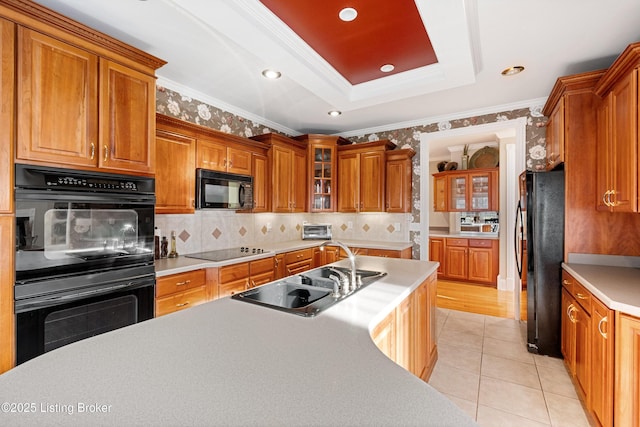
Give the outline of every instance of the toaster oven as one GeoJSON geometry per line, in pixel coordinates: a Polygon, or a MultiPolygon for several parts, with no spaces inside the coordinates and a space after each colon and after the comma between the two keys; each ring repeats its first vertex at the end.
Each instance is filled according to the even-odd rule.
{"type": "Polygon", "coordinates": [[[332,236],[331,225],[329,224],[303,224],[302,229],[302,240],[331,240],[332,236]]]}

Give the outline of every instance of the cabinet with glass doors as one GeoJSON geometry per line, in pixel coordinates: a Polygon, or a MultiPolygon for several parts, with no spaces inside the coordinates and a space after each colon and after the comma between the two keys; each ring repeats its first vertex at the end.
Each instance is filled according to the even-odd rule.
{"type": "Polygon", "coordinates": [[[313,134],[306,134],[297,137],[294,139],[307,143],[307,150],[309,162],[308,166],[309,174],[308,185],[309,183],[309,212],[334,212],[336,208],[337,173],[336,148],[339,145],[345,145],[351,143],[342,137],[313,134]]]}

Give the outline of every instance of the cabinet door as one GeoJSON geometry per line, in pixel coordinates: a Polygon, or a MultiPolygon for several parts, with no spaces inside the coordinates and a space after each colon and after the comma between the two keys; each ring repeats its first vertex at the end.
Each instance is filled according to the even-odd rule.
{"type": "MultiPolygon", "coordinates": [[[[13,162],[14,158],[14,128],[15,72],[15,24],[0,18],[0,129],[3,129],[0,133],[0,184],[0,213],[12,213],[14,200],[13,190],[14,184],[13,162]]],[[[0,300],[4,299],[0,295],[0,300]]]]}
{"type": "Polygon", "coordinates": [[[614,418],[616,426],[640,426],[640,318],[617,313],[616,321],[615,346],[615,387],[614,418]]]}
{"type": "Polygon", "coordinates": [[[495,281],[494,272],[492,267],[493,261],[493,248],[484,248],[470,247],[468,251],[469,256],[468,275],[469,280],[488,283],[492,283],[495,281]]]}
{"type": "Polygon", "coordinates": [[[272,163],[273,167],[272,174],[273,179],[272,192],[272,204],[273,212],[291,212],[291,202],[290,198],[292,182],[294,178],[292,175],[293,167],[293,155],[292,151],[278,146],[272,146],[272,163]]]}
{"type": "Polygon", "coordinates": [[[155,176],[156,184],[156,213],[160,214],[167,213],[193,213],[195,204],[195,163],[196,139],[158,130],[156,140],[156,146],[157,168],[155,176]]]}
{"type": "Polygon", "coordinates": [[[17,99],[17,159],[87,167],[98,165],[98,60],[97,56],[55,39],[19,26],[18,31],[17,75],[17,99]]]}
{"type": "Polygon", "coordinates": [[[414,311],[413,294],[406,298],[396,309],[396,326],[397,330],[396,337],[397,340],[395,362],[408,371],[414,373],[413,354],[415,349],[414,340],[414,311]]]}
{"type": "Polygon", "coordinates": [[[274,265],[275,279],[280,279],[286,276],[286,271],[285,254],[277,254],[274,258],[274,265]]]}
{"type": "Polygon", "coordinates": [[[292,176],[291,185],[291,212],[306,212],[307,188],[307,169],[306,152],[294,150],[292,153],[292,166],[293,168],[291,176],[292,176]]]}
{"type": "Polygon", "coordinates": [[[360,167],[358,153],[347,152],[338,154],[338,212],[358,212],[358,208],[360,197],[359,191],[360,167]]]}
{"type": "Polygon", "coordinates": [[[563,286],[562,291],[561,301],[562,310],[561,333],[561,351],[564,357],[564,360],[570,373],[573,375],[575,374],[575,319],[574,315],[575,307],[575,302],[573,298],[563,286]]]}
{"type": "Polygon", "coordinates": [[[14,228],[15,218],[13,215],[0,215],[0,253],[3,255],[0,258],[0,289],[0,349],[0,374],[14,367],[15,363],[15,332],[14,297],[14,280],[15,234],[14,228]]]}
{"type": "Polygon", "coordinates": [[[411,212],[411,160],[389,160],[386,164],[386,174],[385,195],[386,211],[389,213],[404,213],[411,212]]]}
{"type": "Polygon", "coordinates": [[[249,286],[252,287],[256,287],[271,282],[275,280],[273,271],[270,272],[257,274],[250,277],[249,286]]]}
{"type": "Polygon", "coordinates": [[[611,106],[612,110],[612,137],[613,185],[611,198],[614,212],[638,212],[637,199],[638,195],[637,188],[637,165],[638,159],[637,155],[638,145],[637,133],[638,113],[638,99],[637,80],[638,72],[635,70],[614,86],[611,92],[612,100],[611,106]]]}
{"type": "Polygon", "coordinates": [[[326,144],[313,144],[309,149],[310,157],[309,162],[310,168],[309,172],[310,176],[310,185],[309,212],[331,212],[335,211],[336,196],[335,179],[336,165],[335,152],[335,146],[326,144]]]}
{"type": "Polygon", "coordinates": [[[613,393],[614,365],[614,331],[613,326],[615,314],[597,299],[592,298],[591,359],[591,383],[590,394],[591,412],[595,419],[603,426],[611,426],[613,422],[613,393]]]}
{"type": "Polygon", "coordinates": [[[360,203],[359,212],[383,212],[385,205],[384,197],[385,193],[385,152],[360,153],[360,203]]]}
{"type": "Polygon", "coordinates": [[[381,321],[372,331],[372,338],[376,346],[391,360],[396,360],[396,327],[395,329],[396,320],[395,309],[390,314],[381,321]]]}
{"type": "Polygon", "coordinates": [[[197,167],[200,168],[218,171],[226,171],[227,167],[226,150],[227,148],[225,144],[224,144],[209,140],[199,139],[197,143],[197,167]]]}
{"type": "Polygon", "coordinates": [[[446,276],[453,279],[468,280],[467,265],[467,252],[469,250],[465,247],[452,247],[446,246],[446,276]]]}
{"type": "Polygon", "coordinates": [[[426,373],[430,355],[429,348],[430,333],[429,314],[429,290],[430,278],[429,278],[417,288],[415,292],[415,298],[414,302],[415,306],[414,312],[415,336],[415,344],[413,364],[413,373],[420,378],[424,379],[426,373]]]}
{"type": "Polygon", "coordinates": [[[444,176],[434,177],[434,191],[433,195],[434,199],[434,211],[439,212],[446,212],[448,209],[447,203],[448,195],[446,184],[447,184],[447,178],[444,176]]]}
{"type": "Polygon", "coordinates": [[[564,161],[564,141],[565,137],[564,132],[564,99],[562,97],[552,112],[547,123],[546,140],[546,147],[547,169],[552,169],[560,163],[564,161]]]}
{"type": "Polygon", "coordinates": [[[227,147],[227,152],[226,156],[227,160],[227,172],[234,173],[246,175],[251,175],[251,152],[249,151],[233,147],[227,147]]]}
{"type": "Polygon", "coordinates": [[[597,116],[596,169],[596,209],[600,211],[610,211],[610,191],[612,187],[612,171],[613,163],[611,150],[612,146],[611,110],[612,96],[610,92],[599,104],[596,112],[597,116]]]}
{"type": "Polygon", "coordinates": [[[269,212],[269,207],[268,203],[269,197],[269,183],[268,164],[267,155],[256,153],[252,153],[252,166],[254,182],[253,183],[253,192],[254,202],[253,211],[254,213],[261,212],[269,212]]]}
{"type": "Polygon", "coordinates": [[[469,193],[469,205],[472,211],[485,211],[490,210],[495,211],[499,210],[497,198],[498,191],[492,191],[497,189],[497,179],[494,179],[497,174],[493,172],[474,173],[469,173],[468,177],[469,193]]]}
{"type": "Polygon", "coordinates": [[[587,404],[589,408],[589,400],[591,372],[591,316],[583,308],[576,304],[576,309],[574,313],[575,323],[575,371],[576,381],[587,404]]]}
{"type": "Polygon", "coordinates": [[[445,259],[446,261],[445,252],[444,238],[430,238],[429,243],[429,260],[441,263],[440,264],[437,271],[439,276],[444,274],[446,270],[445,267],[445,259]]]}
{"type": "Polygon", "coordinates": [[[100,147],[99,166],[104,169],[146,174],[154,174],[155,167],[155,77],[144,74],[108,60],[100,59],[100,147]]]}
{"type": "Polygon", "coordinates": [[[221,298],[233,295],[242,292],[250,288],[249,281],[249,277],[224,283],[219,283],[218,288],[218,298],[221,298]]]}
{"type": "Polygon", "coordinates": [[[448,176],[447,189],[448,187],[449,192],[448,211],[468,211],[467,196],[467,174],[461,174],[457,175],[448,176]]]}

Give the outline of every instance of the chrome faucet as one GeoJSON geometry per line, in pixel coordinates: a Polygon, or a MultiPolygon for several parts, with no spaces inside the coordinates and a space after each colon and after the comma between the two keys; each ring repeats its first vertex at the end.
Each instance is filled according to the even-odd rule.
{"type": "Polygon", "coordinates": [[[325,241],[320,245],[320,249],[323,250],[324,246],[337,246],[341,248],[346,252],[351,265],[350,283],[348,285],[347,293],[351,291],[355,291],[357,287],[356,269],[355,260],[355,256],[351,250],[344,244],[338,241],[325,241]]]}

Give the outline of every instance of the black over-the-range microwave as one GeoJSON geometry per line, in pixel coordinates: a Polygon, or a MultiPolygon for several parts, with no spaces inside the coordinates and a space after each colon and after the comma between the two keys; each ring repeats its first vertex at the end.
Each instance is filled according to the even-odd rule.
{"type": "Polygon", "coordinates": [[[247,175],[233,174],[197,168],[196,171],[196,209],[228,209],[241,210],[253,208],[253,177],[247,175]]]}

